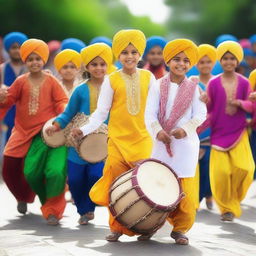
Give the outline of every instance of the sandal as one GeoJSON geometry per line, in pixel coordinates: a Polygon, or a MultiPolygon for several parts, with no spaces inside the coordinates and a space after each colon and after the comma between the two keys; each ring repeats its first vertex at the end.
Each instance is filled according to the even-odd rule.
{"type": "Polygon", "coordinates": [[[221,220],[224,221],[232,222],[234,218],[234,214],[231,212],[227,212],[221,215],[221,220]]]}
{"type": "Polygon", "coordinates": [[[19,201],[17,205],[17,209],[19,213],[24,214],[26,214],[27,210],[27,203],[25,202],[19,201]]]}
{"type": "Polygon", "coordinates": [[[79,224],[82,225],[87,225],[89,221],[89,219],[86,215],[86,214],[82,215],[81,215],[78,221],[79,224]]]}
{"type": "Polygon", "coordinates": [[[51,214],[50,214],[47,219],[47,224],[50,225],[55,226],[59,224],[59,221],[57,217],[51,214]]]}
{"type": "Polygon", "coordinates": [[[106,240],[110,242],[117,242],[120,236],[122,236],[122,233],[114,232],[112,232],[112,233],[107,236],[106,235],[106,240]]]}
{"type": "Polygon", "coordinates": [[[208,210],[212,210],[213,208],[213,202],[212,197],[206,197],[206,205],[208,210]]]}
{"type": "Polygon", "coordinates": [[[89,212],[84,215],[89,219],[87,220],[93,220],[94,218],[94,212],[89,212]]]}
{"type": "Polygon", "coordinates": [[[172,231],[170,236],[174,239],[176,244],[183,245],[187,245],[189,244],[189,240],[188,237],[183,234],[184,233],[172,231]]]}

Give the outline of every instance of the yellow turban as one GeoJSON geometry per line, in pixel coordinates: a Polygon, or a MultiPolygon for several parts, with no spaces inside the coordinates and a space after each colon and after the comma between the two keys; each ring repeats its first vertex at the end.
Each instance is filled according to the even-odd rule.
{"type": "Polygon", "coordinates": [[[31,53],[35,53],[41,57],[45,63],[47,62],[49,55],[49,50],[48,46],[44,41],[37,39],[28,39],[30,40],[26,40],[21,46],[20,49],[20,53],[22,61],[25,62],[27,58],[31,53]]]}
{"type": "Polygon", "coordinates": [[[72,62],[78,69],[81,65],[81,61],[82,63],[81,56],[77,51],[75,51],[70,49],[66,49],[57,54],[54,60],[54,64],[56,69],[59,71],[63,66],[69,62],[72,62]]]}
{"type": "Polygon", "coordinates": [[[146,46],[146,39],[144,34],[142,31],[133,29],[128,29],[126,30],[121,30],[114,35],[113,40],[112,47],[113,53],[116,59],[118,59],[119,56],[124,49],[131,43],[138,51],[141,56],[142,56],[146,46]]]}
{"type": "Polygon", "coordinates": [[[112,63],[113,56],[111,48],[106,44],[104,43],[96,43],[91,45],[90,45],[82,49],[81,52],[82,61],[83,61],[85,65],[88,65],[94,58],[99,57],[100,57],[106,62],[107,66],[110,66],[112,63]]]}
{"type": "Polygon", "coordinates": [[[207,44],[201,44],[201,46],[200,44],[198,48],[199,56],[199,61],[202,57],[207,56],[208,56],[214,64],[216,61],[217,57],[217,53],[216,48],[211,45],[207,44]]]}
{"type": "Polygon", "coordinates": [[[222,60],[221,59],[225,53],[229,52],[234,55],[237,59],[239,63],[243,60],[243,50],[239,43],[232,41],[226,41],[222,43],[217,47],[217,56],[218,60],[222,60]]]}
{"type": "Polygon", "coordinates": [[[250,73],[249,79],[251,86],[252,90],[255,90],[256,88],[256,69],[254,70],[250,73]]]}
{"type": "Polygon", "coordinates": [[[166,63],[166,64],[174,57],[181,52],[184,52],[187,57],[189,58],[190,62],[190,67],[194,66],[197,63],[199,54],[198,53],[198,48],[191,40],[185,39],[177,39],[167,43],[163,51],[164,60],[166,63]]]}

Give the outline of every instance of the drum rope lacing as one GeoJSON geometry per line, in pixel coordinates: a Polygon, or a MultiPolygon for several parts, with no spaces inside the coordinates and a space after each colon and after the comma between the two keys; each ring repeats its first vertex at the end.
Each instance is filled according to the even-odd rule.
{"type": "MultiPolygon", "coordinates": [[[[125,179],[122,181],[111,188],[110,193],[114,190],[121,185],[122,185],[126,182],[130,180],[135,177],[137,176],[135,175],[131,176],[130,176],[125,179]]],[[[130,173],[128,172],[124,173],[126,174],[130,173]]],[[[123,176],[119,176],[119,178],[121,177],[123,176]]]]}

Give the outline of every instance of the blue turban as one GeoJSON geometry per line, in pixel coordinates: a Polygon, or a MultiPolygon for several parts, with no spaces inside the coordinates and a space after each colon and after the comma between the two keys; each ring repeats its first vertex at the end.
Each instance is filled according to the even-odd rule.
{"type": "Polygon", "coordinates": [[[256,34],[252,35],[249,39],[252,44],[256,43],[256,34]]]}
{"type": "Polygon", "coordinates": [[[238,42],[238,39],[234,36],[230,34],[225,34],[218,36],[216,40],[215,45],[216,47],[220,44],[225,41],[233,41],[238,42]]]}
{"type": "Polygon", "coordinates": [[[101,36],[93,38],[90,42],[90,46],[91,44],[100,43],[104,43],[111,47],[112,47],[112,43],[111,39],[108,38],[103,36],[101,36]]]}
{"type": "Polygon", "coordinates": [[[5,36],[3,40],[3,43],[6,51],[9,51],[10,47],[15,43],[17,43],[21,46],[28,38],[26,35],[20,32],[12,32],[5,35],[5,36]]]}
{"type": "Polygon", "coordinates": [[[162,48],[162,50],[165,46],[167,42],[168,41],[164,38],[159,36],[152,36],[147,39],[146,46],[144,53],[144,58],[147,55],[150,50],[156,46],[158,46],[162,48]]]}
{"type": "Polygon", "coordinates": [[[245,57],[249,56],[254,57],[254,53],[251,49],[245,48],[243,49],[244,55],[245,57]]]}
{"type": "Polygon", "coordinates": [[[86,47],[85,43],[82,41],[78,39],[74,38],[68,38],[64,40],[63,40],[61,44],[61,51],[67,49],[71,49],[77,51],[79,54],[81,50],[86,47]]]}

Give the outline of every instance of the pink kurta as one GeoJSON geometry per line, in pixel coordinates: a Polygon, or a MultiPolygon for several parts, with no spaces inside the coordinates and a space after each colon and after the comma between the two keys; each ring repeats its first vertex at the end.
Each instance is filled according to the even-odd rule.
{"type": "Polygon", "coordinates": [[[26,73],[15,80],[8,91],[8,96],[5,102],[0,104],[0,121],[4,117],[7,111],[12,105],[16,104],[16,111],[15,124],[10,138],[5,148],[4,155],[14,157],[24,157],[28,150],[33,137],[40,132],[45,122],[63,112],[68,99],[62,87],[56,79],[51,75],[45,73],[45,79],[38,89],[32,86],[28,78],[29,73],[26,73]]]}

